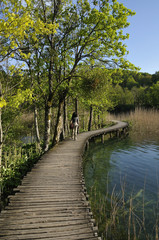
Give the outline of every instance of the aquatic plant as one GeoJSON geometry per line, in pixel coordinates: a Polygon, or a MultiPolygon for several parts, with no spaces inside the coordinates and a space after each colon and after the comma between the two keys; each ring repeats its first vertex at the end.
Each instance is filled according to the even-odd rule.
{"type": "Polygon", "coordinates": [[[98,189],[97,183],[92,187],[89,193],[90,197],[91,208],[93,212],[98,226],[99,232],[103,240],[111,240],[109,239],[118,240],[148,240],[153,239],[158,240],[158,215],[156,218],[154,225],[154,229],[152,229],[152,233],[149,232],[146,227],[145,212],[145,207],[151,203],[149,202],[145,202],[145,188],[141,189],[135,194],[132,193],[128,198],[126,198],[125,187],[126,182],[122,182],[120,191],[116,191],[116,185],[109,194],[107,190],[106,195],[102,195],[97,189],[98,189]],[[142,201],[138,200],[142,198],[142,201]]]}

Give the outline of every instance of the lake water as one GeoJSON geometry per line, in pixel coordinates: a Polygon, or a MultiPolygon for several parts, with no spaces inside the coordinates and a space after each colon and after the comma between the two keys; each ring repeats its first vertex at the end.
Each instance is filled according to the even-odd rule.
{"type": "MultiPolygon", "coordinates": [[[[129,135],[125,138],[119,139],[115,138],[106,140],[104,144],[97,140],[90,143],[90,148],[85,155],[84,172],[86,182],[86,186],[92,200],[97,202],[95,205],[95,216],[99,225],[108,225],[104,221],[108,222],[108,217],[104,217],[103,221],[100,216],[102,213],[101,205],[102,199],[106,199],[106,209],[108,204],[112,205],[112,195],[117,202],[116,211],[114,211],[117,216],[118,225],[123,224],[123,222],[117,213],[117,210],[121,214],[127,215],[126,220],[129,224],[124,229],[125,233],[123,234],[116,233],[117,237],[115,237],[115,234],[110,235],[106,233],[105,227],[100,227],[100,233],[104,239],[143,239],[141,240],[150,239],[158,239],[158,223],[159,213],[158,209],[159,197],[159,139],[158,130],[152,129],[150,130],[148,126],[143,127],[142,123],[143,130],[139,130],[139,126],[135,125],[130,131],[129,135]],[[124,210],[126,213],[123,212],[123,206],[120,202],[124,200],[124,210]],[[121,206],[122,211],[118,210],[121,206]],[[132,200],[130,206],[130,198],[132,200]]],[[[118,231],[123,231],[120,227],[118,231]]],[[[111,215],[112,209],[110,213],[107,215],[111,215]]]]}

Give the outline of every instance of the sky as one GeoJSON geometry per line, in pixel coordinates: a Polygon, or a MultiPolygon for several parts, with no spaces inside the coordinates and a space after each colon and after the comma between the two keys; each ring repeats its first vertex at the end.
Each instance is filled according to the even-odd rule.
{"type": "Polygon", "coordinates": [[[127,59],[136,66],[141,68],[140,72],[145,72],[153,74],[159,70],[159,0],[118,0],[118,2],[123,3],[123,5],[132,10],[136,12],[136,15],[128,18],[128,22],[130,22],[130,26],[125,31],[130,34],[129,40],[126,40],[127,49],[129,52],[129,56],[128,54],[127,59]]]}

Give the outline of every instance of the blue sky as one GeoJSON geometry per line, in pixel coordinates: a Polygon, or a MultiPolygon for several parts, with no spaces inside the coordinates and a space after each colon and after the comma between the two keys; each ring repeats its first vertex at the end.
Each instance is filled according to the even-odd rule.
{"type": "Polygon", "coordinates": [[[157,71],[159,71],[159,0],[117,0],[125,6],[130,9],[135,11],[136,15],[128,18],[128,22],[130,22],[130,26],[126,30],[130,35],[129,40],[126,41],[127,49],[129,52],[129,54],[126,58],[136,66],[141,68],[141,72],[147,72],[153,75],[157,71]]]}

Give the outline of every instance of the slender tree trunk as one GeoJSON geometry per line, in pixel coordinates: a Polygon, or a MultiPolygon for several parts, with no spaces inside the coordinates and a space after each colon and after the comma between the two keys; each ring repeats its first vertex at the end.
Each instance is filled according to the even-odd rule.
{"type": "MultiPolygon", "coordinates": [[[[1,117],[2,113],[2,109],[0,107],[0,170],[1,170],[2,162],[2,150],[3,136],[2,123],[2,118],[1,117]]],[[[1,171],[0,172],[1,175],[1,171]]]]}
{"type": "Polygon", "coordinates": [[[97,128],[96,117],[96,113],[94,111],[93,117],[93,121],[95,128],[96,130],[97,128]]]}
{"type": "MultiPolygon", "coordinates": [[[[38,145],[38,149],[41,150],[40,145],[40,137],[39,133],[38,120],[38,115],[37,108],[34,102],[34,122],[35,130],[36,140],[38,145]]],[[[31,80],[31,85],[32,89],[34,86],[33,81],[34,83],[33,78],[32,70],[30,60],[29,60],[28,64],[31,80]]],[[[38,58],[37,56],[38,68],[38,76],[37,74],[38,81],[39,83],[39,63],[38,58]]],[[[34,93],[33,96],[34,98],[34,93]]]]}
{"type": "Polygon", "coordinates": [[[53,46],[53,35],[50,41],[50,52],[51,54],[49,64],[48,81],[49,91],[48,98],[45,103],[45,124],[44,141],[44,150],[45,152],[48,151],[49,147],[51,132],[51,113],[52,97],[52,93],[53,77],[53,46]]]}
{"type": "Polygon", "coordinates": [[[38,145],[39,151],[40,149],[40,137],[38,123],[38,113],[37,108],[38,107],[34,106],[34,120],[35,130],[36,140],[38,145]]]}
{"type": "Polygon", "coordinates": [[[90,109],[90,117],[88,127],[88,131],[91,131],[92,124],[93,114],[93,108],[91,104],[90,109]]]}
{"type": "Polygon", "coordinates": [[[75,111],[78,115],[78,101],[76,97],[75,102],[75,111]]]}
{"type": "MultiPolygon", "coordinates": [[[[2,164],[2,152],[3,140],[3,136],[2,121],[2,108],[0,108],[0,177],[1,179],[2,164]]],[[[2,86],[0,81],[0,97],[2,97],[2,86]]],[[[1,184],[0,187],[0,201],[1,199],[1,192],[2,188],[1,190],[1,184]]]]}
{"type": "Polygon", "coordinates": [[[100,125],[100,115],[98,113],[98,128],[102,127],[100,125]]]}
{"type": "Polygon", "coordinates": [[[83,111],[83,130],[85,130],[85,111],[83,111]]]}
{"type": "Polygon", "coordinates": [[[63,112],[64,114],[63,120],[64,132],[64,138],[67,134],[68,136],[68,125],[67,112],[67,106],[66,99],[65,97],[64,102],[63,112]]]}
{"type": "Polygon", "coordinates": [[[53,141],[53,145],[57,144],[59,141],[64,139],[63,132],[64,126],[63,122],[64,123],[63,119],[64,115],[63,117],[64,100],[60,100],[59,102],[58,111],[56,124],[55,129],[53,141]]]}
{"type": "MultiPolygon", "coordinates": [[[[69,131],[68,133],[68,127],[67,123],[68,125],[67,113],[67,109],[66,96],[64,99],[63,114],[64,112],[63,123],[64,128],[63,126],[64,138],[67,134],[68,136],[69,131]]],[[[64,79],[66,76],[66,65],[65,67],[66,63],[65,52],[64,54],[64,70],[63,68],[64,79]]],[[[65,48],[64,53],[66,50],[65,48]]]]}
{"type": "Polygon", "coordinates": [[[44,140],[44,150],[45,152],[48,151],[49,147],[50,140],[51,120],[51,107],[48,103],[48,101],[45,105],[45,125],[44,140]]]}

